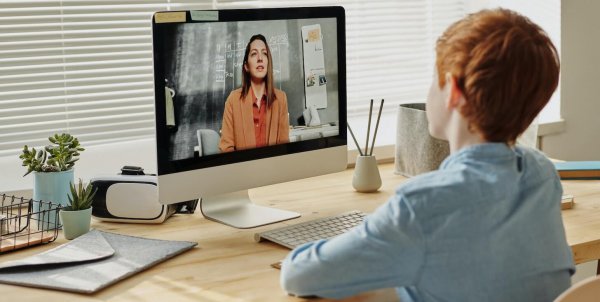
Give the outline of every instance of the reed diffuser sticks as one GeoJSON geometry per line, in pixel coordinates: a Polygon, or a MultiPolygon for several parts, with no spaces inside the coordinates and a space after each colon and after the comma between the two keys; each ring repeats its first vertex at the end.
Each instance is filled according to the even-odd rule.
{"type": "Polygon", "coordinates": [[[371,125],[371,120],[373,108],[373,99],[371,99],[370,104],[368,122],[366,143],[364,149],[364,153],[362,150],[348,122],[347,126],[355,144],[360,155],[361,156],[372,156],[375,142],[377,134],[383,106],[384,102],[384,99],[381,99],[377,118],[375,128],[373,132],[373,137],[371,143],[371,147],[369,151],[369,141],[371,125]]]}

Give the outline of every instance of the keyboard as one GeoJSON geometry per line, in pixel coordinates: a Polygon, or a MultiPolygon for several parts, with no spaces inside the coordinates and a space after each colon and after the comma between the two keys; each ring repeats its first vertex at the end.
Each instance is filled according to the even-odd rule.
{"type": "Polygon", "coordinates": [[[334,237],[347,231],[361,223],[366,215],[359,211],[352,211],[338,215],[309,221],[279,228],[255,234],[255,242],[266,240],[276,243],[291,249],[303,244],[321,239],[326,239],[334,237]]]}

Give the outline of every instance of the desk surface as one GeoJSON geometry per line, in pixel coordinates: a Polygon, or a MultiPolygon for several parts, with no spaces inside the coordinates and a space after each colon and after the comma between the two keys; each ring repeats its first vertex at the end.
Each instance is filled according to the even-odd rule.
{"type": "MultiPolygon", "coordinates": [[[[195,241],[200,244],[192,250],[131,277],[96,294],[90,296],[0,284],[0,295],[3,301],[65,301],[73,299],[86,301],[302,301],[288,296],[279,287],[279,271],[270,267],[270,264],[282,259],[290,250],[268,242],[254,243],[253,234],[279,226],[337,214],[352,209],[370,212],[390,197],[394,190],[405,178],[393,174],[393,164],[380,165],[383,187],[378,193],[364,194],[355,192],[351,186],[352,170],[250,190],[250,196],[257,203],[300,212],[302,217],[288,222],[246,230],[238,230],[204,219],[198,210],[194,215],[177,215],[159,225],[145,225],[110,223],[94,221],[92,227],[106,231],[152,238],[175,240],[195,241]]],[[[568,242],[572,246],[577,264],[600,258],[600,181],[564,181],[564,193],[574,195],[576,204],[573,209],[563,211],[568,242]]],[[[58,240],[54,243],[0,256],[1,262],[25,257],[54,247],[67,241],[60,234],[58,240]]],[[[388,289],[353,297],[350,301],[395,300],[393,290],[388,289]]]]}

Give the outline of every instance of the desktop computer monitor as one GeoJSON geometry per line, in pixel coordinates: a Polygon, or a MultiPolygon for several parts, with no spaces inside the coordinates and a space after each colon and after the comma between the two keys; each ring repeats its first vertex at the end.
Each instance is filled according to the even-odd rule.
{"type": "Polygon", "coordinates": [[[239,228],[247,228],[299,217],[297,213],[255,205],[249,199],[247,189],[344,170],[347,164],[346,123],[345,17],[342,7],[312,7],[308,8],[279,8],[156,12],[153,17],[153,44],[156,133],[159,201],[165,204],[200,198],[200,209],[206,218],[239,228]]]}

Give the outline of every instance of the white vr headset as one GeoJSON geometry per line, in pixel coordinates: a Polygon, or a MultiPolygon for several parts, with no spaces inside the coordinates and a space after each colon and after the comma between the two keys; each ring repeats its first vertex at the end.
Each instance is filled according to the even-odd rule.
{"type": "Polygon", "coordinates": [[[157,175],[145,175],[142,168],[130,166],[124,166],[120,175],[101,177],[96,177],[90,181],[94,190],[97,190],[92,205],[92,215],[102,221],[136,223],[161,223],[175,213],[181,213],[192,214],[197,206],[198,200],[193,200],[167,205],[159,203],[158,196],[157,175]]]}

